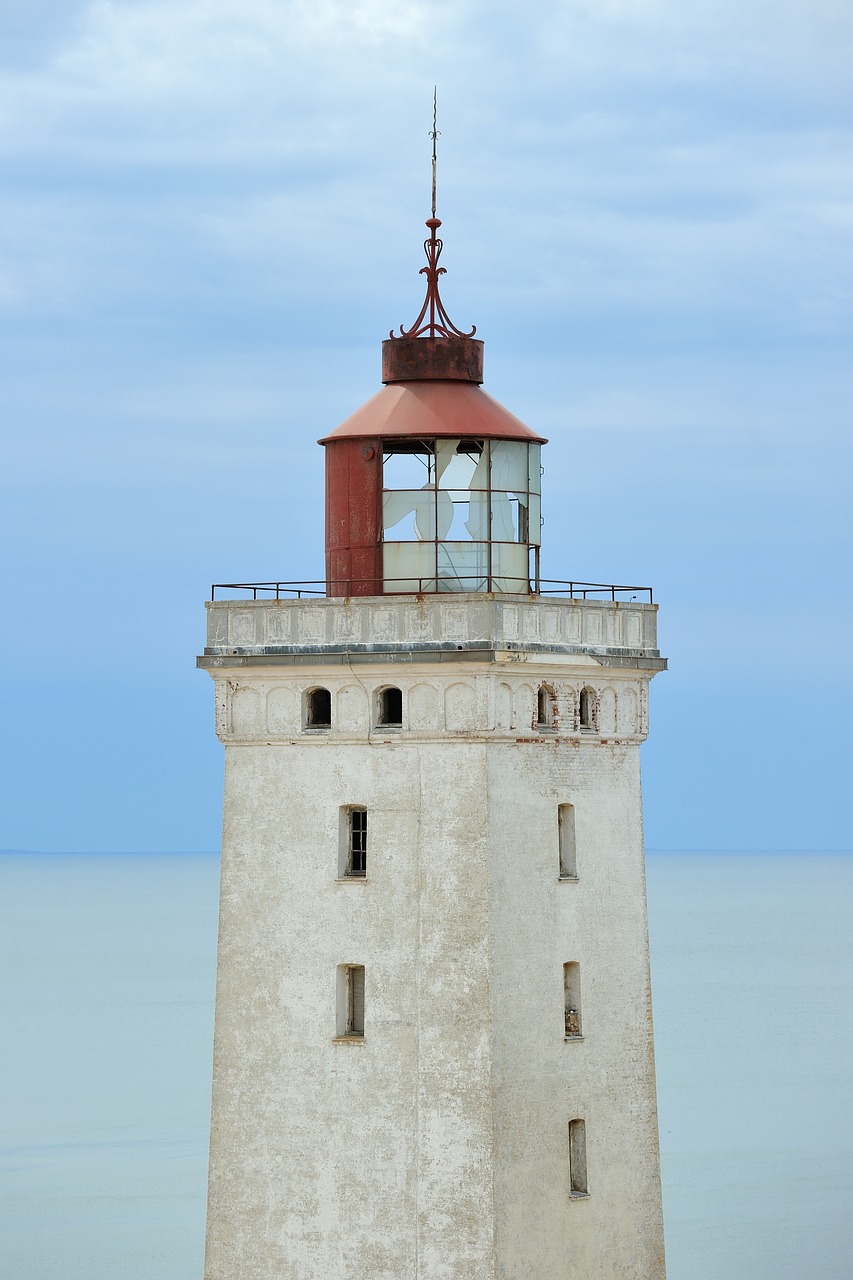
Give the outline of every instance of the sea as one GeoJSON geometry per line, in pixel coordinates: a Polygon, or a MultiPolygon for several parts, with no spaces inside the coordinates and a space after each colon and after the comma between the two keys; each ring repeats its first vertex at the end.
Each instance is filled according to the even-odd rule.
{"type": "MultiPolygon", "coordinates": [[[[1,1280],[197,1280],[202,1278],[219,868],[216,855],[5,854],[0,855],[0,1272],[1,1280]]],[[[647,866],[668,1280],[850,1280],[853,1275],[853,1051],[853,853],[651,852],[647,866]]]]}

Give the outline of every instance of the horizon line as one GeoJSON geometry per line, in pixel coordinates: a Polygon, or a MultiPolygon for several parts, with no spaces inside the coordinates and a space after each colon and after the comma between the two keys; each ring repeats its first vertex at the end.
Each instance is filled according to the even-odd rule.
{"type": "MultiPolygon", "coordinates": [[[[118,850],[64,849],[44,850],[0,848],[0,856],[71,857],[75,856],[122,857],[221,857],[221,849],[209,850],[118,850]]],[[[727,855],[734,854],[814,854],[818,853],[853,854],[853,848],[773,848],[746,848],[742,847],[722,848],[717,846],[693,847],[676,846],[670,847],[646,846],[645,854],[699,854],[714,853],[727,855]]]]}

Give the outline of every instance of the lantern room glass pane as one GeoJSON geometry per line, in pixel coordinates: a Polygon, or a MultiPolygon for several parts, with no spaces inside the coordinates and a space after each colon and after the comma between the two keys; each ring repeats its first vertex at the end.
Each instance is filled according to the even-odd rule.
{"type": "Polygon", "coordinates": [[[527,545],[507,543],[493,543],[492,548],[492,590],[500,592],[525,593],[529,592],[529,554],[527,545]]]}
{"type": "Polygon", "coordinates": [[[412,542],[386,542],[383,547],[383,571],[385,592],[392,593],[435,591],[435,543],[412,542]]]}
{"type": "Polygon", "coordinates": [[[499,490],[519,490],[526,491],[528,487],[528,446],[525,442],[496,440],[491,442],[491,488],[499,490]]]}
{"type": "Polygon", "coordinates": [[[541,494],[541,446],[538,444],[531,444],[528,446],[529,454],[529,470],[528,489],[530,493],[541,494]]]}
{"type": "Polygon", "coordinates": [[[444,592],[456,591],[463,592],[488,590],[489,544],[477,542],[442,542],[438,544],[438,590],[444,592]]]}
{"type": "Polygon", "coordinates": [[[536,493],[530,493],[529,498],[528,533],[526,540],[530,545],[537,546],[541,545],[541,501],[540,496],[536,493]]]}
{"type": "Polygon", "coordinates": [[[492,491],[491,500],[492,516],[491,539],[496,542],[510,542],[519,540],[518,497],[513,493],[492,491]]]}

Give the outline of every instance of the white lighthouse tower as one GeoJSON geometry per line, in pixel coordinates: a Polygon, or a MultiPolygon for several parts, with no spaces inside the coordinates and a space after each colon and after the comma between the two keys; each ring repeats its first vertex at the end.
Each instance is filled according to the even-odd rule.
{"type": "Polygon", "coordinates": [[[665,664],[656,647],[656,607],[641,590],[539,580],[541,438],[482,391],[482,342],[452,326],[438,296],[439,221],[432,212],[427,243],[427,296],[416,324],[383,344],[383,389],[327,438],[326,588],[265,584],[213,592],[202,666],[215,679],[217,732],[226,749],[222,876],[206,1278],[217,1280],[662,1280],[664,1269],[645,896],[639,749],[647,732],[648,682],[665,664]]]}

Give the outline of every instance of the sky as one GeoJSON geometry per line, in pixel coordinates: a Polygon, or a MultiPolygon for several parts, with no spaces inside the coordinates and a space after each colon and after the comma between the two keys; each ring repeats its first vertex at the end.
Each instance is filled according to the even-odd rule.
{"type": "Polygon", "coordinates": [[[654,586],[661,647],[671,665],[651,686],[651,735],[643,750],[647,844],[668,849],[849,849],[850,642],[851,300],[853,296],[853,8],[843,0],[578,0],[532,7],[491,0],[97,0],[0,0],[0,486],[5,666],[0,848],[54,851],[216,850],[220,834],[222,749],[214,737],[212,683],[196,669],[210,582],[321,578],[323,570],[323,455],[316,443],[379,388],[379,342],[420,309],[423,221],[429,215],[431,94],[438,85],[438,210],[445,242],[442,296],[455,323],[485,339],[485,389],[551,442],[543,454],[543,577],[654,586]]]}

